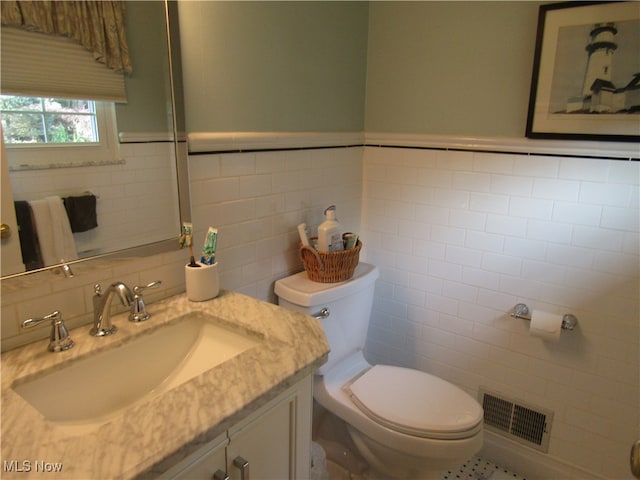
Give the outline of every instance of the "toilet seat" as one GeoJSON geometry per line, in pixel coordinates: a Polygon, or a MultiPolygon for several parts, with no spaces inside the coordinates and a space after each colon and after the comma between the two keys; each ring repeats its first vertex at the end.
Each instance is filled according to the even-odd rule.
{"type": "Polygon", "coordinates": [[[363,413],[376,422],[392,430],[406,434],[424,438],[451,440],[467,438],[477,434],[482,429],[483,411],[479,404],[468,394],[456,386],[435,376],[418,370],[386,365],[376,365],[346,384],[343,388],[353,402],[363,413]]]}

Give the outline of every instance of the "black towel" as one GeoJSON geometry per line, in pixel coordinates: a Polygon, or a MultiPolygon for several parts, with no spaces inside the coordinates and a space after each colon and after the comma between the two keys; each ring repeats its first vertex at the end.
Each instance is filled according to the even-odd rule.
{"type": "Polygon", "coordinates": [[[26,270],[31,270],[44,267],[43,263],[34,222],[30,206],[27,201],[15,201],[14,203],[18,227],[20,244],[22,253],[22,257],[26,270]]]}
{"type": "Polygon", "coordinates": [[[96,196],[92,194],[87,195],[67,197],[63,199],[64,204],[69,220],[72,233],[82,232],[98,227],[96,208],[96,196]]]}

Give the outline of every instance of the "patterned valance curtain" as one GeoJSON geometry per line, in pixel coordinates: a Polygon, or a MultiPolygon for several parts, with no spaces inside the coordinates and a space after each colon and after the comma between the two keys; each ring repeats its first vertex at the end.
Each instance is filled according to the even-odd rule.
{"type": "Polygon", "coordinates": [[[27,30],[72,38],[91,52],[96,60],[116,72],[129,73],[133,71],[130,59],[125,27],[125,2],[116,0],[86,1],[53,1],[49,0],[23,1],[1,0],[0,5],[0,17],[2,25],[22,28],[27,30]]]}

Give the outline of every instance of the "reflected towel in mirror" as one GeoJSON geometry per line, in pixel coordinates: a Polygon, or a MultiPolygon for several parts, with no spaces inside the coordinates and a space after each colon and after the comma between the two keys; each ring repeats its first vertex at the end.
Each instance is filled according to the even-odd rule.
{"type": "Polygon", "coordinates": [[[57,196],[51,196],[41,200],[30,201],[29,204],[33,214],[34,222],[43,261],[45,265],[57,264],[62,260],[73,260],[78,258],[75,242],[70,226],[66,211],[61,198],[57,196]]]}
{"type": "Polygon", "coordinates": [[[94,194],[86,194],[81,196],[71,196],[63,198],[64,206],[67,213],[72,233],[83,232],[98,227],[96,210],[97,198],[94,194]]]}
{"type": "Polygon", "coordinates": [[[19,237],[23,262],[27,270],[31,270],[44,267],[37,238],[37,233],[33,218],[31,209],[27,201],[16,201],[14,202],[19,232],[19,237]]]}

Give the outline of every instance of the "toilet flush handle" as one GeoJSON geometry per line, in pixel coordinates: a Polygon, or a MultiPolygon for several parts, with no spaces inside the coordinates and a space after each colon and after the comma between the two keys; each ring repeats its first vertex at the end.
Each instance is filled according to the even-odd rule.
{"type": "Polygon", "coordinates": [[[330,311],[328,307],[323,307],[321,310],[311,315],[312,316],[317,319],[320,320],[327,319],[330,315],[330,311]]]}

